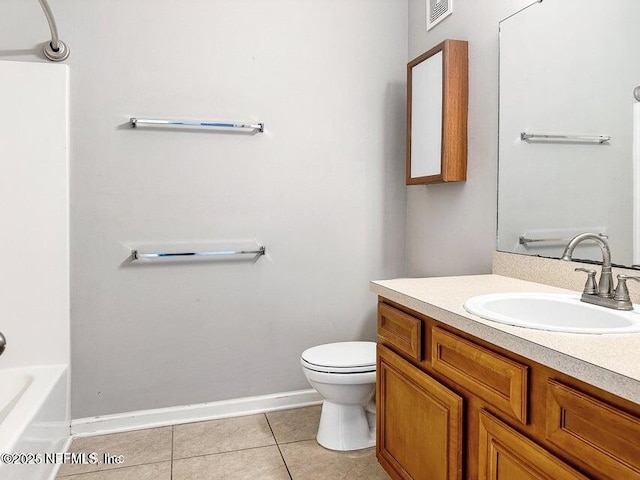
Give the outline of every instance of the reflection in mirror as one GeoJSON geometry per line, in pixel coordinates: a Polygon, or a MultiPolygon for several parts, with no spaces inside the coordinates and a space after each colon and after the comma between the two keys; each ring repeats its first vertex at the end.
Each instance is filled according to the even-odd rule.
{"type": "Polygon", "coordinates": [[[412,106],[411,125],[411,147],[410,178],[433,176],[441,173],[442,104],[442,87],[443,55],[442,50],[438,52],[417,64],[411,69],[412,81],[412,106]]]}
{"type": "MultiPolygon", "coordinates": [[[[640,63],[637,56],[640,34],[637,21],[640,16],[640,0],[628,0],[604,3],[595,0],[543,0],[500,22],[500,107],[498,225],[498,250],[502,251],[558,258],[571,237],[584,232],[601,233],[608,236],[614,263],[629,266],[640,263],[639,221],[634,215],[635,202],[640,202],[640,183],[633,178],[640,176],[640,147],[634,152],[633,143],[640,144],[640,103],[634,98],[633,91],[640,83],[640,63]],[[523,133],[543,136],[528,139],[523,133]]],[[[577,248],[573,258],[599,261],[602,257],[597,245],[585,245],[577,248]]]]}

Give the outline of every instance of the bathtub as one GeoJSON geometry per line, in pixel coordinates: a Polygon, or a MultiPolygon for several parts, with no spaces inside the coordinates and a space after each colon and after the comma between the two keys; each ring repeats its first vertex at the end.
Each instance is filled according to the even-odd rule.
{"type": "Polygon", "coordinates": [[[14,464],[0,463],[0,480],[45,480],[53,477],[58,467],[45,453],[64,452],[70,437],[70,425],[68,405],[69,388],[68,369],[67,365],[56,365],[19,368],[0,369],[0,454],[26,454],[14,464]],[[29,463],[20,465],[20,461],[29,463]]]}

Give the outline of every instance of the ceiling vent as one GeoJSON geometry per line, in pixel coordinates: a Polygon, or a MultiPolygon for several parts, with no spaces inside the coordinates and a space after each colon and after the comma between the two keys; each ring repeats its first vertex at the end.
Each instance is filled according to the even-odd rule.
{"type": "Polygon", "coordinates": [[[427,31],[434,27],[453,12],[453,0],[426,0],[427,8],[427,31]]]}

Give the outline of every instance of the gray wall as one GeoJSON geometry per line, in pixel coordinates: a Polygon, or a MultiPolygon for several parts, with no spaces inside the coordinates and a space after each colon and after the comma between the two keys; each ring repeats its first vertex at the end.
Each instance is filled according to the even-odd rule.
{"type": "Polygon", "coordinates": [[[500,1],[455,0],[453,14],[430,31],[426,30],[426,5],[424,0],[409,0],[409,60],[417,56],[447,38],[469,41],[469,106],[468,129],[468,181],[458,184],[408,186],[407,221],[407,252],[409,277],[484,273],[491,272],[491,261],[496,242],[496,198],[498,118],[498,22],[533,0],[500,1]]]}
{"type": "MultiPolygon", "coordinates": [[[[71,46],[71,188],[72,418],[210,401],[308,388],[299,364],[300,351],[317,343],[375,337],[375,297],[367,291],[369,279],[394,277],[405,273],[404,94],[407,41],[407,3],[403,0],[245,0],[241,1],[95,0],[90,2],[52,1],[62,38],[71,46]],[[183,262],[159,265],[131,265],[126,261],[131,245],[239,245],[253,241],[266,245],[268,255],[255,262],[183,262]],[[125,125],[130,116],[265,121],[266,133],[253,136],[184,131],[130,130],[125,125]]],[[[37,2],[9,0],[0,5],[0,57],[41,61],[33,48],[49,34],[37,2]]]]}

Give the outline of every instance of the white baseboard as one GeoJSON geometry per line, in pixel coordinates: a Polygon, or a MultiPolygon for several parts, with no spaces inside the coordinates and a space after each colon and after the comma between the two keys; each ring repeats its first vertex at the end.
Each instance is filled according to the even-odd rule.
{"type": "Polygon", "coordinates": [[[206,403],[124,413],[72,420],[71,425],[71,433],[73,437],[82,437],[122,432],[163,426],[254,414],[320,404],[322,400],[316,391],[312,389],[303,390],[206,403]]]}

